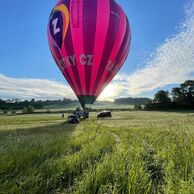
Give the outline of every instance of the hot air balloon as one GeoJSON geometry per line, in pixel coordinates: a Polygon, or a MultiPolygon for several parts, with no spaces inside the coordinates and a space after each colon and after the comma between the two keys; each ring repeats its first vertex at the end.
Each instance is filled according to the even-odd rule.
{"type": "Polygon", "coordinates": [[[48,40],[50,49],[56,63],[79,100],[84,109],[85,104],[92,104],[102,92],[104,88],[108,85],[120,69],[127,58],[130,49],[131,35],[128,19],[120,5],[114,0],[59,0],[58,2],[52,11],[49,19],[48,30],[48,40]]]}

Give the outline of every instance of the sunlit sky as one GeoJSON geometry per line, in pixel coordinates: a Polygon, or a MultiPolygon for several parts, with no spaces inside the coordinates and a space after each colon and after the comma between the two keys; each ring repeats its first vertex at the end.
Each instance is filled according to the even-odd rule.
{"type": "MultiPolygon", "coordinates": [[[[194,0],[131,0],[118,0],[117,2],[123,7],[129,19],[132,31],[132,42],[130,54],[118,75],[105,90],[99,99],[104,100],[111,100],[118,97],[129,96],[143,96],[152,97],[154,92],[160,89],[169,89],[185,80],[194,78],[194,0]]],[[[0,16],[1,20],[0,37],[0,98],[13,98],[28,99],[33,98],[40,99],[53,99],[67,97],[75,98],[75,96],[55,64],[48,47],[46,29],[50,12],[56,3],[56,0],[45,1],[31,0],[21,0],[15,1],[1,1],[1,9],[0,16]]]]}

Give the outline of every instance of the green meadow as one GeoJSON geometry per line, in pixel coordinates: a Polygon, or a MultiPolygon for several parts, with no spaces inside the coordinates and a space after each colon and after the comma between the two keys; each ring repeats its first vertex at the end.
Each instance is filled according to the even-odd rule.
{"type": "Polygon", "coordinates": [[[190,112],[160,112],[127,111],[123,112],[112,112],[112,118],[104,119],[96,119],[97,113],[91,113],[90,118],[86,120],[81,121],[79,125],[74,125],[66,123],[66,117],[61,119],[61,114],[42,114],[6,116],[0,116],[0,194],[69,194],[71,193],[84,194],[154,194],[158,193],[165,194],[190,194],[194,193],[194,113],[190,112]]]}
{"type": "MultiPolygon", "coordinates": [[[[116,104],[113,102],[97,102],[91,105],[88,105],[88,108],[90,108],[98,110],[103,109],[101,110],[105,109],[109,109],[111,107],[113,109],[133,109],[134,107],[134,105],[130,104],[129,105],[123,104],[116,104]]],[[[80,107],[81,108],[79,103],[77,102],[72,102],[74,103],[69,103],[65,105],[55,105],[45,106],[44,109],[40,110],[41,111],[48,110],[55,111],[59,110],[57,111],[64,110],[74,110],[78,107],[80,107]]]]}

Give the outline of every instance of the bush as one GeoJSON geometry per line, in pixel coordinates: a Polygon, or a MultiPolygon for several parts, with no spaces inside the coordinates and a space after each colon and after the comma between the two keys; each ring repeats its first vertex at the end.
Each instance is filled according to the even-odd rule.
{"type": "Polygon", "coordinates": [[[4,109],[3,114],[7,114],[8,112],[9,111],[5,110],[4,109]]]}
{"type": "Polygon", "coordinates": [[[16,111],[13,110],[12,112],[11,110],[11,114],[16,114],[16,111]]]}
{"type": "Polygon", "coordinates": [[[78,107],[74,110],[77,112],[81,111],[81,109],[82,108],[78,107]]]}
{"type": "Polygon", "coordinates": [[[52,112],[48,109],[47,108],[46,113],[50,113],[52,112]]]}
{"type": "Polygon", "coordinates": [[[25,114],[32,114],[34,111],[34,107],[30,106],[26,108],[27,107],[25,107],[22,112],[25,114]]]}
{"type": "Polygon", "coordinates": [[[136,110],[142,110],[142,109],[141,105],[135,105],[134,108],[136,110]]]}

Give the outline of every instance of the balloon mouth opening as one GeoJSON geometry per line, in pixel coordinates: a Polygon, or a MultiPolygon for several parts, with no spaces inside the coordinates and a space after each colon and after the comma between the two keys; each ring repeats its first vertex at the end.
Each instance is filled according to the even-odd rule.
{"type": "Polygon", "coordinates": [[[95,96],[83,95],[79,95],[81,96],[77,96],[80,103],[83,109],[85,109],[85,105],[88,104],[93,104],[96,100],[97,97],[95,96]]]}

